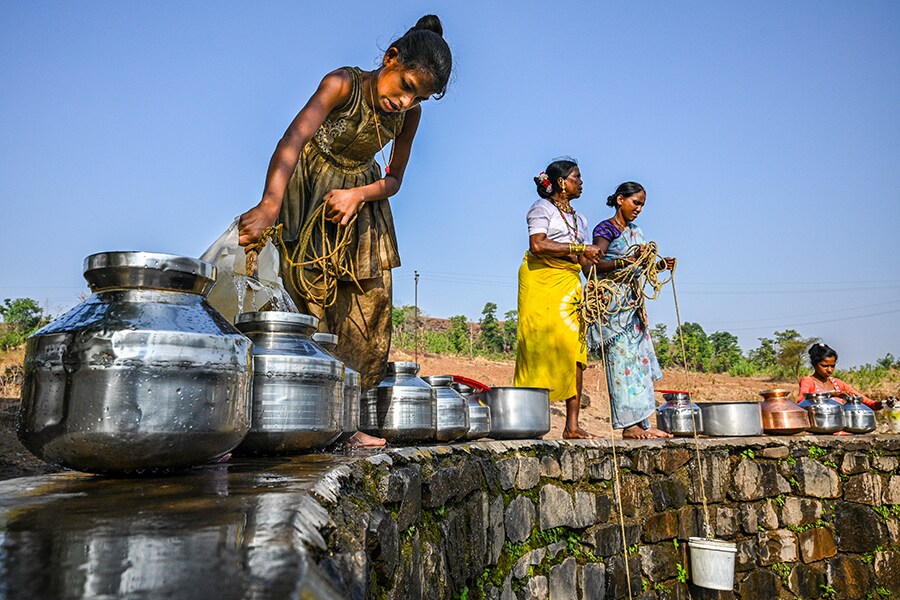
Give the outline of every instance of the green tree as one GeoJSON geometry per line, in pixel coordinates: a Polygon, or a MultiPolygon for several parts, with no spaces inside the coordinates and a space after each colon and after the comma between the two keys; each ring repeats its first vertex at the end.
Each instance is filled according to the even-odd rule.
{"type": "Polygon", "coordinates": [[[774,332],[777,349],[776,361],[783,374],[799,378],[807,360],[809,347],[819,339],[817,338],[802,338],[796,330],[789,329],[781,332],[774,332]]]}
{"type": "Polygon", "coordinates": [[[736,336],[728,332],[716,331],[709,336],[710,341],[713,353],[711,366],[714,371],[719,373],[728,371],[742,359],[742,353],[736,336]]]}
{"type": "Polygon", "coordinates": [[[489,352],[499,353],[503,351],[501,330],[500,325],[496,317],[497,304],[491,302],[487,302],[484,307],[482,313],[482,318],[479,322],[480,326],[479,345],[489,352]]]}
{"type": "Polygon", "coordinates": [[[674,365],[671,342],[667,335],[667,329],[665,324],[658,323],[653,326],[650,332],[651,337],[657,356],[661,368],[667,368],[674,365]]]}
{"type": "Polygon", "coordinates": [[[448,331],[448,337],[453,352],[458,353],[462,353],[467,351],[469,343],[469,325],[466,317],[462,315],[450,316],[450,327],[448,331]]]}
{"type": "Polygon", "coordinates": [[[885,369],[889,369],[899,364],[898,363],[892,353],[887,353],[884,357],[876,361],[877,366],[881,367],[885,369]]]}
{"type": "Polygon", "coordinates": [[[712,345],[700,324],[688,322],[679,327],[673,337],[673,345],[675,349],[675,363],[683,364],[681,351],[683,345],[688,368],[696,371],[705,372],[709,370],[712,354],[712,345]]]}
{"type": "Polygon", "coordinates": [[[775,368],[777,364],[777,349],[775,341],[769,338],[758,338],[760,343],[759,347],[750,351],[748,357],[751,364],[757,368],[764,371],[769,371],[775,368]]]}
{"type": "Polygon", "coordinates": [[[24,343],[25,339],[41,326],[45,319],[43,311],[35,300],[28,298],[18,298],[13,300],[6,298],[0,308],[0,314],[5,324],[4,328],[0,332],[0,349],[10,349],[16,347],[24,343]]]}
{"type": "Polygon", "coordinates": [[[511,310],[504,314],[504,320],[501,325],[501,335],[503,350],[506,353],[515,353],[517,345],[517,310],[511,310]]]}

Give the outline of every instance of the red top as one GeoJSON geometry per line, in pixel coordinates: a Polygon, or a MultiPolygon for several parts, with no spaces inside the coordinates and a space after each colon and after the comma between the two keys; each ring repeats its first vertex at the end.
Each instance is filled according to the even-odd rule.
{"type": "MultiPolygon", "coordinates": [[[[825,385],[811,376],[805,376],[800,379],[798,401],[802,401],[806,393],[832,392],[844,394],[851,396],[863,396],[848,384],[835,377],[830,377],[825,385]]],[[[862,401],[867,406],[872,407],[876,402],[864,396],[862,401]]]]}

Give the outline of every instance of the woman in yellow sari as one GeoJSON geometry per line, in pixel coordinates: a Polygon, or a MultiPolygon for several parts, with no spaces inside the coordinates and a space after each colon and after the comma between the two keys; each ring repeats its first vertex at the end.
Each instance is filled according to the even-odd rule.
{"type": "Polygon", "coordinates": [[[529,249],[519,270],[517,354],[514,381],[514,386],[550,388],[550,401],[566,400],[566,423],[563,438],[593,438],[578,422],[583,372],[587,362],[587,350],[579,309],[582,298],[581,267],[596,263],[601,257],[597,246],[584,243],[588,226],[585,217],[574,210],[570,202],[582,195],[582,179],[577,163],[571,159],[562,159],[552,162],[535,180],[539,198],[528,211],[529,249]]]}

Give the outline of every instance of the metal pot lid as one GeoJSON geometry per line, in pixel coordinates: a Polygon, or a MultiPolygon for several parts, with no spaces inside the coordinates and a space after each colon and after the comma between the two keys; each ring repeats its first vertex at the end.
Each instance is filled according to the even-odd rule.
{"type": "Polygon", "coordinates": [[[216,279],[216,266],[196,258],[162,253],[135,251],[116,251],[93,254],[85,258],[83,268],[83,275],[92,291],[97,291],[116,288],[140,288],[167,289],[205,294],[210,290],[216,279]]]}
{"type": "Polygon", "coordinates": [[[826,391],[827,392],[804,393],[804,400],[813,400],[832,399],[832,392],[826,391]]]}
{"type": "Polygon", "coordinates": [[[792,393],[790,390],[779,388],[775,389],[760,391],[759,395],[763,396],[766,399],[774,399],[787,398],[791,397],[792,393]]]}
{"type": "Polygon", "coordinates": [[[320,332],[316,332],[318,333],[314,333],[312,337],[315,342],[330,350],[336,348],[338,341],[338,337],[336,334],[320,332]]]}
{"type": "Polygon", "coordinates": [[[453,375],[437,375],[435,376],[428,376],[421,378],[430,385],[434,387],[449,387],[452,382],[453,384],[453,375]]]}
{"type": "Polygon", "coordinates": [[[257,311],[238,314],[235,320],[235,326],[241,331],[245,333],[253,331],[258,327],[266,331],[275,331],[311,333],[318,327],[319,320],[315,316],[300,313],[277,311],[257,311]]]}
{"type": "Polygon", "coordinates": [[[387,362],[387,374],[408,373],[417,374],[420,367],[419,363],[411,361],[397,361],[395,362],[387,362]]]}

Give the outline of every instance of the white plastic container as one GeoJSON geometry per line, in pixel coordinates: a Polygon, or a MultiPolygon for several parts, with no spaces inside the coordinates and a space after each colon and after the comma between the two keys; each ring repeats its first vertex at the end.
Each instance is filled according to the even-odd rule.
{"type": "Polygon", "coordinates": [[[720,540],[694,537],[690,537],[688,543],[690,550],[691,572],[692,582],[697,586],[709,589],[720,590],[733,590],[736,554],[736,544],[720,540]]]}

